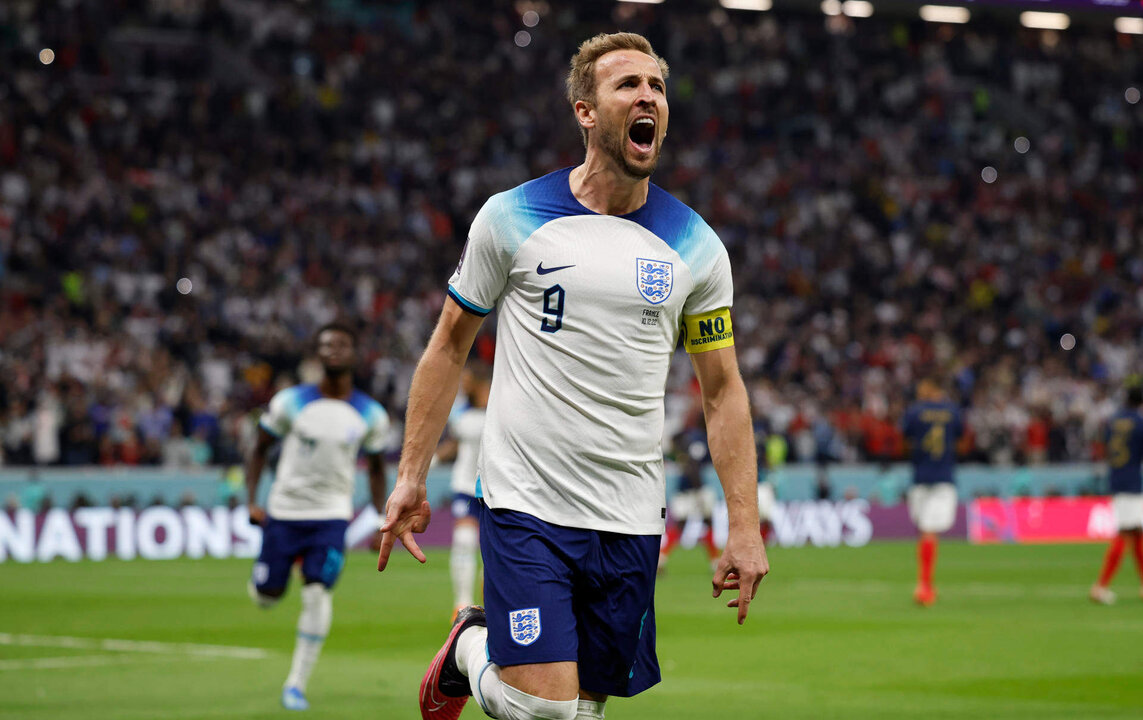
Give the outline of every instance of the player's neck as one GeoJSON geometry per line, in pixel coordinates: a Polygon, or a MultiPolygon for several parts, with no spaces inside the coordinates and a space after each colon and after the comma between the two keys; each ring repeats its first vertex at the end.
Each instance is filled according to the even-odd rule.
{"type": "Polygon", "coordinates": [[[346,372],[345,373],[325,374],[319,384],[319,389],[323,396],[340,399],[345,399],[349,398],[353,391],[352,380],[352,373],[346,372]]]}
{"type": "Polygon", "coordinates": [[[572,170],[569,181],[572,193],[581,204],[595,212],[608,215],[623,215],[633,212],[643,206],[646,202],[649,190],[649,178],[633,178],[624,172],[610,159],[598,152],[593,152],[589,149],[585,162],[572,170]]]}

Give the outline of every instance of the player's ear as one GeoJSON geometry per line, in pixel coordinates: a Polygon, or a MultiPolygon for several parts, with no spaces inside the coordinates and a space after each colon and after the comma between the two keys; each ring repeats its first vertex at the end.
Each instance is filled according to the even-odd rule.
{"type": "Polygon", "coordinates": [[[591,104],[583,100],[577,100],[573,106],[576,118],[578,123],[581,128],[586,129],[594,128],[596,124],[595,109],[591,104]]]}

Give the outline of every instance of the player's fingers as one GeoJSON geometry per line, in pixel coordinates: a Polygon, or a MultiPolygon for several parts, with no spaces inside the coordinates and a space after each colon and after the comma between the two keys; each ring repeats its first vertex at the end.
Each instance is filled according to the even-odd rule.
{"type": "Polygon", "coordinates": [[[394,544],[394,535],[390,532],[384,532],[382,538],[379,551],[377,568],[379,572],[385,570],[394,544]]]}
{"type": "Polygon", "coordinates": [[[723,585],[723,590],[736,590],[740,588],[739,582],[737,579],[733,580],[728,579],[723,585]]]}
{"type": "Polygon", "coordinates": [[[716,598],[720,596],[729,573],[729,569],[720,561],[716,567],[712,580],[713,592],[712,597],[716,598]]]}
{"type": "Polygon", "coordinates": [[[423,563],[427,562],[427,558],[423,552],[419,547],[415,539],[414,539],[412,530],[408,530],[399,537],[411,555],[413,555],[419,562],[423,563]]]}

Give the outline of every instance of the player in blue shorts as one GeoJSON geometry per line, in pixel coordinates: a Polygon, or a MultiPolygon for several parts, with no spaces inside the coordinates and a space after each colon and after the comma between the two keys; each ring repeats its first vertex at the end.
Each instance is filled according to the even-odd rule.
{"type": "Polygon", "coordinates": [[[246,480],[250,523],[263,526],[262,547],[248,586],[251,598],[264,609],[273,605],[284,595],[293,565],[300,561],[303,584],[301,592],[302,605],[291,668],[280,701],[289,710],[307,710],[306,687],[332,620],[331,592],[344,563],[345,533],[353,512],[352,500],[359,450],[367,453],[369,483],[375,507],[385,495],[385,471],[382,454],[390,421],[382,405],[352,386],[357,337],[350,327],[332,322],[317,333],[317,354],[324,373],[317,385],[296,385],[276,393],[260,421],[257,442],[246,464],[246,480]],[[281,439],[281,454],[266,510],[257,504],[257,490],[270,448],[281,439]]]}
{"type": "Polygon", "coordinates": [[[746,390],[737,366],[729,308],[734,297],[729,257],[717,235],[695,212],[650,182],[667,129],[666,65],[640,35],[622,33],[593,37],[578,48],[568,78],[568,94],[587,149],[585,161],[491,197],[475,218],[438,323],[412,381],[398,482],[387,503],[378,568],[385,569],[396,537],[419,561],[426,560],[414,538],[430,521],[424,478],[482,317],[497,310],[496,360],[478,467],[486,609],[464,608],[421,682],[421,718],[454,720],[471,694],[489,716],[506,720],[602,718],[608,695],[631,696],[659,682],[653,598],[659,545],[666,515],[663,442],[665,383],[680,336],[699,379],[712,459],[728,501],[729,537],[711,581],[715,598],[728,588],[739,592],[729,603],[742,623],[768,565],[758,523],[756,459],[746,390]]]}
{"type": "Polygon", "coordinates": [[[1092,587],[1089,595],[1093,602],[1112,605],[1117,597],[1108,587],[1117,570],[1126,546],[1130,543],[1141,579],[1143,579],[1143,474],[1140,467],[1143,462],[1143,387],[1136,381],[1127,387],[1125,405],[1108,422],[1106,432],[1108,477],[1118,532],[1109,545],[1097,583],[1092,587]]]}
{"type": "Polygon", "coordinates": [[[959,409],[945,398],[943,390],[935,380],[928,378],[919,381],[915,402],[907,411],[904,420],[903,434],[909,446],[913,467],[913,484],[908,493],[907,500],[910,515],[920,534],[918,545],[918,582],[913,599],[922,606],[930,606],[936,599],[933,578],[939,535],[951,528],[955,521],[957,505],[957,492],[954,480],[957,443],[963,433],[963,424],[959,409]]]}

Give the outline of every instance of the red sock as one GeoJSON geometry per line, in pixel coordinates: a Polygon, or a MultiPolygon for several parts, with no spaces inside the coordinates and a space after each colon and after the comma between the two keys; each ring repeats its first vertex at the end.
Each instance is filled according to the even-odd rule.
{"type": "Polygon", "coordinates": [[[1135,532],[1133,535],[1133,552],[1135,559],[1137,570],[1139,572],[1141,580],[1143,580],[1143,532],[1135,532]]]}
{"type": "Polygon", "coordinates": [[[672,527],[667,530],[665,545],[661,549],[661,555],[668,556],[672,550],[676,547],[681,537],[681,530],[672,527]]]}
{"type": "Polygon", "coordinates": [[[711,559],[716,559],[720,557],[720,553],[718,548],[714,541],[713,533],[713,529],[708,526],[706,531],[703,536],[703,541],[708,553],[708,557],[711,559]]]}
{"type": "Polygon", "coordinates": [[[919,573],[919,581],[922,586],[927,588],[932,586],[933,573],[937,552],[937,540],[935,536],[923,536],[919,542],[918,547],[919,573]]]}
{"type": "Polygon", "coordinates": [[[1117,535],[1112,540],[1106,552],[1103,566],[1098,581],[1098,585],[1105,588],[1110,582],[1117,570],[1125,549],[1125,538],[1121,535],[1117,535]]]}

